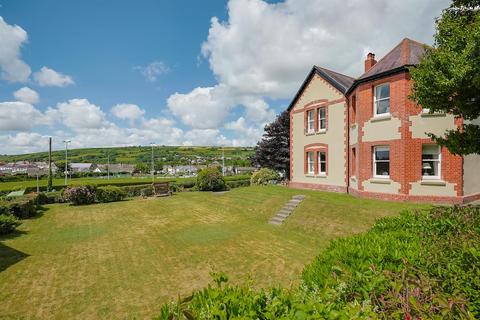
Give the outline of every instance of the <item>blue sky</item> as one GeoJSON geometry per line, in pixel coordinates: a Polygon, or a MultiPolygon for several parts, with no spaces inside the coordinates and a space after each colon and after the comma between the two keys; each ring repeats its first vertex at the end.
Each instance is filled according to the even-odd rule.
{"type": "Polygon", "coordinates": [[[53,136],[55,148],[60,148],[62,139],[71,139],[73,147],[94,147],[156,143],[172,145],[254,145],[262,133],[263,126],[285,108],[313,64],[321,65],[352,76],[360,76],[365,52],[374,51],[379,58],[403,38],[408,37],[432,44],[433,19],[448,5],[447,1],[409,0],[398,3],[382,0],[366,4],[362,1],[292,0],[281,2],[255,0],[205,1],[68,1],[0,0],[0,64],[0,154],[45,150],[47,136],[53,136]]]}

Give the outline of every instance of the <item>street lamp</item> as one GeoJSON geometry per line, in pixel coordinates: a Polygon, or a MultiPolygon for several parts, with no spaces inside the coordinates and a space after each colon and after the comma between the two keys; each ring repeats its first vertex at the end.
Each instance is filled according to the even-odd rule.
{"type": "Polygon", "coordinates": [[[150,143],[151,147],[151,171],[152,179],[152,183],[154,183],[154,171],[155,173],[154,166],[154,149],[155,143],[153,142],[150,143]]]}
{"type": "Polygon", "coordinates": [[[225,176],[225,158],[224,147],[222,144],[222,175],[225,176]]]}
{"type": "Polygon", "coordinates": [[[65,144],[65,183],[63,184],[67,185],[68,173],[68,143],[72,142],[70,141],[72,140],[63,140],[63,141],[65,144]]]}

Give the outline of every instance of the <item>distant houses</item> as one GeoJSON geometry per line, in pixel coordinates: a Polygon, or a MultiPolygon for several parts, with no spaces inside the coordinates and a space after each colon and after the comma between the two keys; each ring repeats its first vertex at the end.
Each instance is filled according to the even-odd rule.
{"type": "MultiPolygon", "coordinates": [[[[48,174],[48,163],[44,162],[37,162],[19,161],[17,162],[13,162],[4,164],[0,164],[0,175],[9,175],[26,174],[29,176],[43,175],[48,174]]],[[[53,163],[52,164],[52,173],[55,174],[59,168],[53,163]]]]}

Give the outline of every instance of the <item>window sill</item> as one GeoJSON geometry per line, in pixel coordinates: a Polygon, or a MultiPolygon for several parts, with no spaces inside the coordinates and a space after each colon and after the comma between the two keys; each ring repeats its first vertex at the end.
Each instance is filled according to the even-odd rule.
{"type": "Polygon", "coordinates": [[[437,117],[446,117],[446,114],[444,113],[425,113],[423,112],[419,115],[422,117],[428,118],[437,117]]]}
{"type": "Polygon", "coordinates": [[[318,178],[325,178],[328,176],[325,174],[319,174],[315,176],[318,178]]]}
{"type": "Polygon", "coordinates": [[[422,185],[439,186],[446,186],[446,182],[442,180],[431,179],[427,179],[423,178],[423,180],[419,183],[422,185]]]}
{"type": "Polygon", "coordinates": [[[305,135],[308,136],[315,135],[315,132],[313,131],[309,132],[305,132],[305,135]]]}
{"type": "Polygon", "coordinates": [[[384,177],[386,178],[380,177],[377,177],[370,179],[369,182],[375,184],[391,184],[391,181],[389,177],[384,177]]]}
{"type": "Polygon", "coordinates": [[[307,175],[306,173],[306,177],[310,178],[314,178],[316,176],[312,173],[308,173],[307,175]]]}
{"type": "Polygon", "coordinates": [[[375,115],[371,120],[371,122],[382,121],[390,120],[391,118],[391,114],[382,114],[378,115],[375,115]]]}
{"type": "Polygon", "coordinates": [[[316,133],[319,134],[324,134],[328,131],[325,129],[321,129],[316,133]]]}

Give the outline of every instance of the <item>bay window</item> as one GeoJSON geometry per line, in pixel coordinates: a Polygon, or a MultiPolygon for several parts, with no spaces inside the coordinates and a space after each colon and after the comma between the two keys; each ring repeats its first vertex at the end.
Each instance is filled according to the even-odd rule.
{"type": "Polygon", "coordinates": [[[373,148],[373,173],[374,177],[389,178],[390,172],[390,157],[389,146],[377,146],[373,148]]]}
{"type": "Polygon", "coordinates": [[[422,145],[422,179],[441,179],[441,148],[436,145],[422,145]]]}
{"type": "Polygon", "coordinates": [[[374,116],[386,115],[390,114],[390,85],[388,84],[381,84],[383,85],[379,85],[374,88],[374,116]]]}

